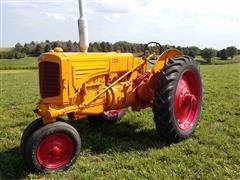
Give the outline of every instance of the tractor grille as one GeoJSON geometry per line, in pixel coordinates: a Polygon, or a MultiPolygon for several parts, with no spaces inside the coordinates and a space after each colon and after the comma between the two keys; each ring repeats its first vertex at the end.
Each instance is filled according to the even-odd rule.
{"type": "Polygon", "coordinates": [[[59,64],[50,62],[42,62],[40,63],[39,64],[39,75],[40,91],[41,97],[44,98],[58,96],[60,93],[60,75],[59,64]]]}

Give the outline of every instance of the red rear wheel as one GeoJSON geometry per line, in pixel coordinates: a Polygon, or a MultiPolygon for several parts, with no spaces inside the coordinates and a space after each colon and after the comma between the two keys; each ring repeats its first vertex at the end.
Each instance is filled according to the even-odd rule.
{"type": "Polygon", "coordinates": [[[178,81],[178,82],[174,98],[174,111],[175,117],[179,126],[182,130],[187,130],[191,128],[195,123],[197,119],[198,112],[200,108],[198,107],[200,95],[200,82],[196,73],[191,69],[186,69],[182,74],[178,81]]]}
{"type": "Polygon", "coordinates": [[[197,64],[191,57],[185,56],[176,58],[172,59],[171,58],[159,74],[156,75],[156,85],[154,103],[153,109],[154,115],[154,119],[157,129],[161,135],[173,141],[178,141],[186,138],[192,135],[197,125],[199,118],[201,110],[202,98],[202,87],[199,69],[197,64]]]}
{"type": "Polygon", "coordinates": [[[62,122],[55,122],[41,127],[33,133],[29,138],[25,147],[24,156],[23,156],[26,163],[31,170],[44,172],[64,170],[68,169],[75,161],[80,151],[81,145],[81,140],[79,135],[77,131],[73,127],[66,123],[62,122]]]}

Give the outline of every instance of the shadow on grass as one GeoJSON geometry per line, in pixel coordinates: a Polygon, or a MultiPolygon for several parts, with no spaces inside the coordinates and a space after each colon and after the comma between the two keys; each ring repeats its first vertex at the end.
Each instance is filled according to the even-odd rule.
{"type": "Polygon", "coordinates": [[[155,129],[147,129],[141,126],[141,124],[137,122],[133,122],[123,121],[113,125],[109,125],[95,126],[85,120],[80,120],[80,122],[71,122],[70,124],[74,126],[80,134],[82,141],[82,149],[88,149],[94,153],[106,153],[119,152],[140,151],[144,151],[150,148],[155,148],[160,149],[166,146],[168,146],[171,144],[169,142],[161,138],[155,129]]]}
{"type": "MultiPolygon", "coordinates": [[[[144,129],[144,126],[138,122],[134,122],[122,121],[116,124],[112,125],[108,125],[96,126],[90,123],[86,120],[81,120],[79,121],[69,123],[74,126],[80,134],[82,141],[82,150],[90,150],[90,152],[98,154],[107,154],[117,152],[143,151],[144,151],[150,148],[156,148],[160,149],[166,146],[169,146],[169,142],[165,141],[159,137],[155,129],[144,129]]],[[[29,172],[25,166],[18,147],[13,148],[8,150],[0,153],[0,179],[23,179],[28,176],[29,172]]]]}
{"type": "Polygon", "coordinates": [[[22,179],[27,176],[27,172],[24,169],[24,165],[23,160],[19,151],[19,147],[15,147],[13,148],[3,152],[0,152],[0,179],[22,179]]]}

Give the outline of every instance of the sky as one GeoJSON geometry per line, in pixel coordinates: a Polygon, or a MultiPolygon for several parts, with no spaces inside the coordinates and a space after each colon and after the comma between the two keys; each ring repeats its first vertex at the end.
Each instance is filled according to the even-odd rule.
{"type": "MultiPolygon", "coordinates": [[[[235,46],[240,48],[240,0],[83,0],[89,28],[89,39],[91,42],[100,41],[107,41],[113,43],[119,41],[126,41],[138,43],[146,43],[152,41],[156,41],[163,44],[186,46],[197,46],[201,48],[209,47],[213,48],[220,49],[230,46],[235,46]]],[[[78,32],[77,20],[79,16],[77,0],[0,0],[0,19],[1,23],[0,44],[1,47],[13,47],[17,42],[24,43],[33,41],[58,40],[66,40],[79,41],[78,32]]]]}

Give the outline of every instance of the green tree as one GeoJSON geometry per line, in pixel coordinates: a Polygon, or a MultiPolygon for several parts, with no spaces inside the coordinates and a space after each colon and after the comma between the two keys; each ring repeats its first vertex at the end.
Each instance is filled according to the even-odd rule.
{"type": "Polygon", "coordinates": [[[105,43],[104,41],[100,43],[101,51],[104,52],[108,52],[106,41],[105,43]]]}
{"type": "Polygon", "coordinates": [[[90,52],[94,52],[93,49],[93,43],[90,42],[89,45],[88,51],[90,52]]]}
{"type": "Polygon", "coordinates": [[[66,51],[71,52],[73,51],[73,44],[70,39],[66,44],[66,51]]]}
{"type": "Polygon", "coordinates": [[[229,57],[230,55],[231,59],[234,59],[232,58],[238,54],[238,51],[236,47],[232,46],[229,47],[226,48],[228,49],[226,49],[228,57],[229,57]]]}
{"type": "Polygon", "coordinates": [[[219,56],[221,60],[227,60],[228,58],[227,52],[226,49],[223,49],[219,51],[218,56],[219,56]]]}
{"type": "Polygon", "coordinates": [[[60,41],[56,41],[51,43],[53,44],[51,45],[53,49],[57,47],[62,47],[62,43],[61,45],[60,41]]]}
{"type": "Polygon", "coordinates": [[[183,49],[182,47],[183,52],[185,55],[189,55],[190,51],[189,51],[188,47],[184,47],[183,49]]]}
{"type": "Polygon", "coordinates": [[[38,46],[36,46],[34,55],[36,56],[40,56],[44,51],[43,47],[39,44],[36,45],[38,46]]]}
{"type": "Polygon", "coordinates": [[[113,50],[116,51],[121,51],[121,47],[119,43],[114,43],[113,46],[113,50]]]}
{"type": "Polygon", "coordinates": [[[30,44],[30,48],[29,52],[30,50],[29,55],[35,56],[35,52],[36,46],[37,45],[33,40],[30,44]]]}
{"type": "Polygon", "coordinates": [[[102,52],[101,47],[99,42],[94,42],[93,45],[93,52],[101,52],[101,50],[102,52]]]}
{"type": "Polygon", "coordinates": [[[181,46],[177,46],[176,49],[179,49],[177,50],[183,51],[181,46]]]}
{"type": "Polygon", "coordinates": [[[77,43],[76,40],[73,44],[73,47],[72,51],[75,52],[79,52],[80,50],[79,43],[77,43]]]}
{"type": "Polygon", "coordinates": [[[24,58],[26,54],[18,51],[17,50],[14,54],[14,57],[17,59],[24,58]]]}
{"type": "Polygon", "coordinates": [[[14,50],[18,52],[23,52],[23,46],[18,42],[15,46],[14,50]]]}
{"type": "Polygon", "coordinates": [[[48,40],[45,41],[46,44],[50,44],[51,42],[48,40]]]}
{"type": "Polygon", "coordinates": [[[26,43],[25,43],[23,48],[23,52],[24,52],[29,55],[30,55],[30,51],[31,47],[30,44],[26,43]]]}
{"type": "Polygon", "coordinates": [[[132,49],[132,53],[137,53],[137,46],[135,44],[132,49]]]}
{"type": "Polygon", "coordinates": [[[51,45],[50,44],[46,44],[44,48],[44,52],[49,52],[51,49],[51,45]]]}
{"type": "Polygon", "coordinates": [[[188,48],[189,50],[189,54],[188,55],[195,58],[196,56],[201,54],[201,49],[195,46],[192,46],[188,48]]]}
{"type": "Polygon", "coordinates": [[[217,53],[217,50],[216,50],[212,48],[206,48],[202,50],[201,54],[203,58],[207,61],[207,63],[211,64],[213,56],[214,57],[216,57],[217,53]]]}
{"type": "Polygon", "coordinates": [[[111,43],[107,42],[106,43],[106,44],[108,52],[109,52],[113,51],[113,47],[111,43]]]}

